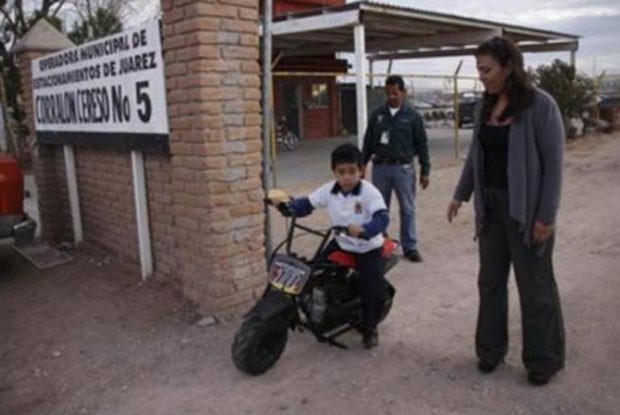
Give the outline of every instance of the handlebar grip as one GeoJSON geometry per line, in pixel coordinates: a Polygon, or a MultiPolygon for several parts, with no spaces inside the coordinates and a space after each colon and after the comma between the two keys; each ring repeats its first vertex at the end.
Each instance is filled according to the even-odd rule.
{"type": "Polygon", "coordinates": [[[295,213],[292,208],[291,209],[290,203],[280,203],[277,207],[278,211],[284,216],[287,217],[294,217],[295,213]]]}
{"type": "Polygon", "coordinates": [[[333,226],[332,229],[334,233],[339,234],[343,234],[348,235],[348,228],[344,226],[333,226]]]}
{"type": "Polygon", "coordinates": [[[290,202],[285,202],[277,204],[274,204],[272,199],[268,198],[264,198],[263,200],[265,204],[273,206],[284,216],[287,217],[291,217],[295,216],[295,212],[291,209],[290,202]]]}

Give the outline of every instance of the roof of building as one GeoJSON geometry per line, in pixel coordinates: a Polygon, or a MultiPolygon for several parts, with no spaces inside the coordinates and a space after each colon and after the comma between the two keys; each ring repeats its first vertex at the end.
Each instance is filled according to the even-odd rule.
{"type": "Polygon", "coordinates": [[[40,19],[14,46],[11,50],[12,53],[34,50],[39,51],[57,51],[75,46],[73,42],[65,35],[54,27],[44,19],[40,19]]]}
{"type": "Polygon", "coordinates": [[[391,59],[407,59],[421,57],[454,56],[471,54],[477,44],[495,35],[507,36],[517,43],[524,52],[577,51],[579,36],[575,35],[460,16],[423,10],[417,8],[396,6],[368,1],[361,1],[344,5],[288,14],[275,17],[272,26],[272,39],[274,52],[282,52],[284,56],[301,56],[354,51],[354,36],[352,28],[363,22],[365,34],[365,49],[370,60],[391,59]]]}

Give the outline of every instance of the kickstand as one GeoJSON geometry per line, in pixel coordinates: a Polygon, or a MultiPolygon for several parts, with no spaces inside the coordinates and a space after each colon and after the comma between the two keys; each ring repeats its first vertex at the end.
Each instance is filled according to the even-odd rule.
{"type": "Polygon", "coordinates": [[[335,340],[335,338],[333,337],[327,337],[320,335],[315,334],[316,339],[320,342],[329,344],[330,346],[334,346],[343,349],[348,349],[348,346],[335,340]]]}
{"type": "Polygon", "coordinates": [[[339,342],[332,338],[327,338],[327,343],[333,346],[343,349],[347,350],[348,348],[349,347],[344,344],[339,342]]]}

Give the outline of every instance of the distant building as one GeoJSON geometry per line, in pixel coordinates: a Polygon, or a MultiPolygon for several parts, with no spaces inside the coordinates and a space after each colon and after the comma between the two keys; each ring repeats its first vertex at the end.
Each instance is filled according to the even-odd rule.
{"type": "Polygon", "coordinates": [[[368,111],[375,107],[371,105],[378,96],[383,103],[384,98],[382,90],[368,89],[366,94],[362,85],[372,73],[372,62],[406,59],[471,55],[479,42],[500,34],[509,37],[519,44],[524,52],[568,51],[573,62],[578,48],[579,36],[422,10],[413,7],[393,6],[370,0],[350,2],[343,0],[274,0],[274,7],[271,63],[273,67],[274,113],[277,118],[286,117],[289,128],[303,139],[316,139],[337,136],[345,132],[357,134],[360,141],[363,136],[357,130],[365,127],[368,111]],[[346,60],[336,58],[336,53],[353,53],[356,61],[368,60],[368,67],[364,64],[356,70],[356,86],[336,82],[337,77],[348,72],[349,66],[346,60]],[[367,102],[358,102],[365,94],[367,102]]]}
{"type": "Polygon", "coordinates": [[[604,76],[601,81],[600,87],[600,91],[601,95],[606,96],[620,97],[620,74],[610,74],[604,76]]]}
{"type": "MultiPolygon", "coordinates": [[[[274,75],[274,114],[277,119],[286,118],[289,127],[303,139],[316,139],[339,136],[342,129],[342,120],[340,108],[339,96],[336,84],[336,75],[321,75],[321,73],[347,73],[348,65],[346,60],[336,59],[334,53],[320,56],[286,57],[278,59],[278,50],[273,49],[273,60],[278,62],[273,69],[274,75]],[[307,77],[302,73],[308,73],[307,77]]],[[[344,5],[346,0],[274,0],[274,20],[283,19],[287,14],[344,5]]]]}
{"type": "Polygon", "coordinates": [[[599,117],[603,120],[607,122],[615,129],[620,129],[620,95],[614,97],[608,96],[598,103],[599,117]]]}

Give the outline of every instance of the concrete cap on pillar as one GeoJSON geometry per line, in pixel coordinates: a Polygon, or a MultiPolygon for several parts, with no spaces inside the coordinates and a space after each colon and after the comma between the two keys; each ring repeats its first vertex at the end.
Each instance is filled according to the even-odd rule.
{"type": "Polygon", "coordinates": [[[14,46],[10,52],[17,53],[30,51],[53,52],[76,46],[65,34],[57,30],[57,29],[44,19],[40,19],[14,46]]]}

